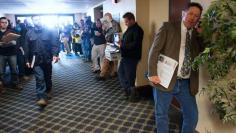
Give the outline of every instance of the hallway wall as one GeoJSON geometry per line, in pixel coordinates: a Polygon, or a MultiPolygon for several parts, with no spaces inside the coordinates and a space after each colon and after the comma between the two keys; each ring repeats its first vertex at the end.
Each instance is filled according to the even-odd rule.
{"type": "Polygon", "coordinates": [[[148,68],[148,56],[149,50],[152,44],[155,33],[160,27],[161,25],[164,21],[168,21],[169,8],[169,3],[168,1],[158,0],[144,0],[146,1],[141,0],[137,0],[136,3],[136,13],[137,21],[143,29],[144,31],[144,36],[142,52],[142,58],[139,64],[137,72],[137,76],[136,85],[138,86],[147,85],[148,83],[147,79],[144,77],[144,73],[147,72],[148,68]]]}
{"type": "Polygon", "coordinates": [[[126,29],[126,27],[123,20],[122,16],[127,12],[131,12],[135,14],[136,14],[136,0],[118,0],[118,3],[114,4],[113,2],[112,4],[112,0],[105,0],[107,1],[103,2],[103,12],[104,14],[108,12],[110,12],[113,16],[113,17],[116,21],[118,18],[121,25],[122,31],[123,33],[126,29]]]}

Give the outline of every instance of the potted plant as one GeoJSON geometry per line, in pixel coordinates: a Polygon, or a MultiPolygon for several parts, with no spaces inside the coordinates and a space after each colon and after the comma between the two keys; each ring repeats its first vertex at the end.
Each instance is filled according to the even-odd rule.
{"type": "Polygon", "coordinates": [[[206,64],[210,75],[210,80],[205,88],[203,88],[203,92],[206,92],[209,96],[210,101],[212,102],[217,112],[224,123],[231,123],[236,124],[236,74],[232,75],[231,73],[236,70],[236,9],[236,0],[218,0],[212,2],[210,6],[206,12],[203,16],[202,22],[201,24],[203,31],[201,34],[204,40],[206,47],[204,51],[197,57],[194,60],[192,65],[193,69],[198,69],[200,64],[206,64]]]}

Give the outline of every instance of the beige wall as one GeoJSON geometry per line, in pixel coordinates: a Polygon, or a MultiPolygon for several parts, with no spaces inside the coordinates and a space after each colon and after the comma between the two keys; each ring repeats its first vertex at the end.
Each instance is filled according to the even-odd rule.
{"type": "Polygon", "coordinates": [[[122,18],[123,14],[125,14],[127,12],[131,12],[135,14],[136,16],[136,0],[119,0],[119,2],[115,4],[111,2],[113,1],[111,0],[106,0],[103,4],[103,13],[109,12],[114,15],[119,16],[120,20],[121,27],[123,32],[126,30],[126,26],[125,26],[122,18]]]}
{"type": "Polygon", "coordinates": [[[136,85],[139,86],[145,85],[148,84],[147,80],[145,79],[144,74],[147,70],[147,66],[148,50],[150,44],[150,40],[148,35],[150,31],[149,24],[150,18],[149,14],[150,14],[149,8],[150,10],[150,1],[148,0],[142,1],[144,0],[137,0],[136,3],[136,20],[140,26],[141,26],[144,31],[144,36],[142,46],[142,58],[138,65],[137,72],[136,85]]]}
{"type": "Polygon", "coordinates": [[[147,85],[148,83],[144,76],[144,74],[147,70],[148,58],[148,53],[152,43],[154,35],[155,35],[155,31],[157,31],[160,26],[164,21],[168,21],[168,16],[169,12],[168,10],[169,2],[166,0],[167,1],[159,0],[137,0],[136,3],[136,15],[137,21],[143,29],[144,31],[144,37],[142,51],[142,58],[138,66],[137,72],[137,76],[136,85],[138,86],[147,85]]]}

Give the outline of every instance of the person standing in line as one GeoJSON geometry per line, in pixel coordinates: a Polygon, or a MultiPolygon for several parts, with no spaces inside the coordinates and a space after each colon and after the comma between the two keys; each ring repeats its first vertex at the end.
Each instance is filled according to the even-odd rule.
{"type": "Polygon", "coordinates": [[[195,96],[198,91],[199,75],[198,71],[194,71],[191,67],[191,63],[196,56],[202,51],[203,47],[202,42],[195,28],[196,24],[198,23],[201,16],[202,10],[202,6],[198,3],[191,2],[193,3],[189,3],[187,9],[183,12],[182,22],[165,22],[156,35],[149,53],[148,64],[148,78],[151,83],[154,87],[153,89],[153,93],[155,104],[155,117],[156,121],[157,133],[169,133],[168,114],[169,107],[172,99],[174,96],[179,101],[181,108],[183,116],[183,122],[182,126],[181,133],[195,133],[195,129],[198,121],[198,111],[195,96]],[[165,88],[159,84],[163,81],[161,81],[157,71],[158,67],[157,68],[158,58],[160,54],[162,54],[175,60],[178,62],[178,65],[171,80],[169,87],[165,88]]]}
{"type": "Polygon", "coordinates": [[[0,20],[0,40],[1,44],[0,49],[0,92],[2,92],[2,94],[5,90],[4,85],[4,78],[6,66],[6,64],[8,64],[10,68],[11,74],[11,87],[15,88],[16,89],[23,89],[23,88],[19,83],[17,68],[17,49],[18,47],[16,39],[9,42],[3,42],[2,38],[3,39],[7,34],[13,33],[9,26],[9,20],[5,17],[1,17],[0,20]]]}
{"type": "Polygon", "coordinates": [[[50,31],[48,30],[44,27],[43,26],[41,22],[40,16],[32,16],[32,20],[34,24],[34,27],[28,31],[26,35],[24,48],[26,60],[26,64],[29,68],[33,68],[36,81],[36,90],[38,101],[37,100],[37,105],[41,106],[45,106],[48,104],[48,100],[51,96],[52,86],[52,60],[54,63],[58,62],[59,58],[58,56],[59,52],[58,33],[55,31],[50,31]]]}
{"type": "Polygon", "coordinates": [[[101,69],[103,65],[103,60],[105,55],[105,51],[106,43],[104,32],[103,34],[102,24],[99,18],[98,20],[97,18],[96,25],[93,30],[92,34],[94,42],[92,49],[92,61],[93,65],[92,72],[96,73],[100,71],[100,67],[101,69]],[[98,62],[98,57],[100,62],[99,64],[98,62]]]}
{"type": "Polygon", "coordinates": [[[123,16],[125,24],[128,28],[127,29],[123,35],[123,37],[120,43],[121,58],[120,63],[118,70],[118,75],[121,85],[124,90],[125,94],[130,101],[132,102],[137,101],[137,97],[135,87],[136,72],[138,63],[140,61],[142,53],[142,44],[144,32],[142,28],[136,23],[135,18],[133,13],[129,12],[128,12],[123,15],[123,16]]]}
{"type": "MultiPolygon", "coordinates": [[[[105,13],[105,21],[103,21],[103,29],[105,34],[105,38],[107,43],[115,43],[114,40],[114,35],[115,33],[119,33],[121,32],[121,28],[119,24],[119,23],[114,20],[113,19],[111,13],[105,13]]],[[[105,57],[103,61],[103,66],[102,66],[100,74],[97,76],[96,77],[97,80],[104,80],[108,78],[110,74],[111,77],[116,77],[117,75],[117,69],[118,61],[111,61],[109,60],[105,57]]]]}

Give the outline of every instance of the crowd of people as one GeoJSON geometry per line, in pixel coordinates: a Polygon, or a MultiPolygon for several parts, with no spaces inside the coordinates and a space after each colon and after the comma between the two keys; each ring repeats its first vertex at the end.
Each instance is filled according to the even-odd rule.
{"type": "Polygon", "coordinates": [[[60,28],[50,29],[45,27],[42,22],[41,17],[36,15],[31,17],[33,24],[34,25],[27,23],[27,21],[22,22],[17,20],[15,27],[10,27],[10,21],[5,17],[0,17],[1,25],[1,39],[9,33],[15,33],[21,35],[19,38],[10,42],[4,43],[0,47],[0,73],[1,77],[0,88],[2,94],[6,91],[6,85],[4,77],[6,67],[6,63],[8,63],[11,74],[11,82],[8,84],[14,88],[19,89],[23,89],[19,78],[26,80],[30,78],[26,74],[34,74],[36,82],[36,89],[38,101],[37,100],[37,105],[41,106],[45,106],[48,104],[48,100],[52,97],[52,60],[55,64],[59,59],[59,53],[61,52],[67,56],[72,56],[73,52],[77,56],[81,57],[85,62],[92,62],[91,72],[96,73],[94,77],[97,80],[106,80],[110,77],[114,77],[119,76],[123,89],[128,99],[131,94],[131,88],[134,88],[135,84],[136,70],[138,61],[141,59],[141,45],[143,36],[143,32],[142,30],[135,21],[134,14],[128,12],[123,17],[128,28],[123,36],[124,40],[118,40],[115,45],[114,36],[116,34],[120,35],[122,31],[119,23],[113,19],[111,13],[105,13],[104,17],[100,19],[97,19],[95,23],[92,22],[90,16],[88,16],[73,25],[65,25],[60,28]],[[111,60],[105,57],[105,50],[108,45],[114,47],[120,51],[122,57],[121,60],[121,64],[118,68],[118,59],[114,60],[111,60]],[[126,43],[128,45],[122,45],[122,43],[126,43]],[[131,62],[135,59],[135,63],[131,62]]]}
{"type": "MultiPolygon", "coordinates": [[[[97,80],[106,80],[110,77],[118,76],[122,89],[127,100],[131,101],[137,101],[138,95],[135,88],[135,83],[137,66],[142,56],[142,46],[144,31],[138,24],[133,13],[128,12],[123,15],[124,22],[127,28],[123,33],[122,38],[113,46],[119,49],[121,56],[119,66],[118,65],[118,60],[110,60],[105,55],[105,49],[110,44],[114,44],[114,34],[118,34],[122,33],[119,23],[115,21],[110,13],[106,13],[102,19],[97,19],[94,24],[88,16],[85,20],[81,19],[79,24],[65,26],[61,29],[57,30],[48,30],[42,24],[39,16],[33,16],[32,19],[35,26],[31,27],[24,23],[17,22],[16,28],[10,28],[8,19],[4,17],[0,17],[0,39],[5,35],[11,32],[19,33],[22,36],[16,41],[10,41],[7,45],[3,44],[0,45],[0,89],[2,93],[4,86],[3,78],[7,62],[11,72],[11,86],[17,89],[22,89],[18,79],[24,77],[26,73],[26,68],[32,68],[36,79],[37,104],[40,106],[46,106],[51,96],[52,86],[52,62],[59,62],[59,53],[61,49],[66,52],[66,55],[71,56],[73,51],[76,56],[81,56],[85,62],[92,62],[91,72],[96,73],[100,73],[96,77],[97,80]]],[[[183,13],[182,21],[174,23],[165,22],[155,37],[151,48],[149,52],[148,65],[148,78],[153,88],[153,93],[155,105],[155,115],[158,133],[168,133],[168,112],[172,97],[176,97],[180,104],[182,109],[183,116],[182,133],[194,133],[198,119],[198,114],[195,96],[198,91],[198,72],[191,69],[191,62],[199,53],[203,48],[202,44],[195,26],[199,21],[202,11],[202,7],[200,4],[191,2],[183,13]],[[158,58],[162,54],[176,60],[179,64],[175,71],[168,88],[166,88],[160,85],[161,81],[160,76],[157,72],[158,66],[158,58]]]]}

